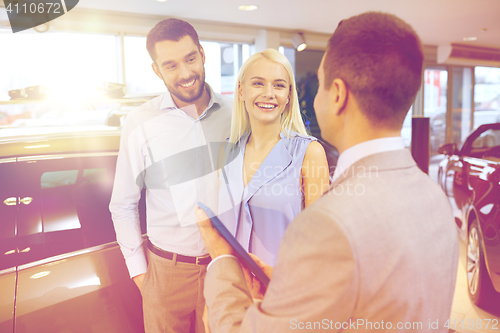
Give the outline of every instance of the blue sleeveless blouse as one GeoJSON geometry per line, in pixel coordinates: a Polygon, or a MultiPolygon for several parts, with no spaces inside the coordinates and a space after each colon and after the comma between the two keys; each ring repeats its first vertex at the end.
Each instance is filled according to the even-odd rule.
{"type": "Polygon", "coordinates": [[[291,132],[288,139],[284,133],[280,133],[281,140],[277,142],[245,188],[243,180],[243,162],[246,144],[250,133],[245,134],[232,149],[227,162],[224,166],[221,175],[221,188],[219,194],[219,218],[247,251],[253,253],[259,257],[267,264],[273,266],[276,261],[280,243],[286,229],[295,216],[299,214],[304,207],[304,196],[300,185],[301,170],[305,154],[308,146],[315,138],[291,132]]]}

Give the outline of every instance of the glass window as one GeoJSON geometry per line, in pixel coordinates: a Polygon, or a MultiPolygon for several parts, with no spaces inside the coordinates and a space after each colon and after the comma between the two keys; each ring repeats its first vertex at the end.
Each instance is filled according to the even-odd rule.
{"type": "Polygon", "coordinates": [[[117,82],[117,69],[115,36],[107,35],[68,33],[52,33],[48,32],[43,34],[37,33],[26,33],[22,34],[0,33],[0,43],[4,52],[0,52],[0,100],[9,100],[8,91],[38,85],[44,85],[51,89],[53,93],[69,99],[75,95],[89,90],[103,82],[117,82]]]}
{"type": "Polygon", "coordinates": [[[453,142],[459,145],[464,142],[471,132],[472,112],[472,68],[466,67],[465,68],[459,67],[453,67],[452,97],[452,142],[453,142]]]}
{"type": "Polygon", "coordinates": [[[474,106],[474,129],[484,124],[491,123],[500,122],[500,68],[480,67],[475,67],[474,106]]]}
{"type": "MultiPolygon", "coordinates": [[[[246,44],[223,43],[204,41],[200,41],[205,53],[205,79],[215,92],[225,94],[232,96],[234,93],[235,82],[239,69],[244,61],[250,56],[250,47],[246,44]]],[[[137,37],[127,36],[124,38],[125,60],[125,67],[127,86],[127,94],[136,94],[163,93],[166,89],[164,83],[156,76],[151,67],[151,59],[146,48],[146,37],[137,37]]]]}
{"type": "Polygon", "coordinates": [[[110,105],[90,104],[86,100],[90,97],[101,97],[100,90],[104,82],[118,82],[118,73],[116,43],[116,36],[91,34],[58,32],[47,32],[42,34],[34,32],[26,32],[22,33],[0,32],[0,44],[2,48],[0,55],[0,101],[10,101],[9,91],[24,89],[28,87],[39,86],[39,92],[33,91],[25,104],[7,105],[0,105],[0,125],[10,125],[14,126],[29,125],[57,125],[98,123],[103,124],[110,105]],[[45,102],[30,102],[29,99],[38,100],[43,99],[49,100],[45,102]]]}
{"type": "Polygon", "coordinates": [[[61,171],[47,172],[42,174],[41,179],[42,216],[44,232],[51,232],[55,231],[77,229],[81,228],[80,222],[76,213],[75,203],[72,196],[77,180],[78,170],[65,170],[61,171]]]}
{"type": "Polygon", "coordinates": [[[161,93],[165,91],[165,86],[161,80],[156,75],[151,67],[152,61],[146,48],[146,37],[124,36],[125,67],[125,71],[127,90],[127,94],[130,95],[146,93],[161,93]]]}
{"type": "Polygon", "coordinates": [[[430,139],[431,155],[436,155],[438,148],[446,142],[446,123],[447,101],[447,95],[448,73],[446,69],[436,68],[427,68],[424,73],[424,116],[429,117],[430,119],[430,139]]]}
{"type": "Polygon", "coordinates": [[[500,130],[497,130],[489,129],[484,132],[477,138],[476,138],[472,144],[473,149],[474,148],[478,148],[482,149],[487,148],[491,148],[495,147],[500,146],[500,130]]]}
{"type": "Polygon", "coordinates": [[[66,170],[68,171],[47,172],[42,175],[41,180],[41,189],[52,188],[67,185],[73,185],[76,183],[76,179],[78,174],[78,170],[66,170]]]}

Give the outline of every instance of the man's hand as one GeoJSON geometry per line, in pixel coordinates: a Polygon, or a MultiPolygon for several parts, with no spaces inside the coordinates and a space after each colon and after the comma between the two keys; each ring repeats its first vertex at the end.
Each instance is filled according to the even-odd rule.
{"type": "MultiPolygon", "coordinates": [[[[242,266],[246,282],[250,292],[253,299],[258,299],[263,300],[264,296],[267,289],[261,282],[258,278],[254,276],[246,266],[242,263],[239,264],[242,266]]],[[[274,268],[264,263],[260,258],[250,252],[249,254],[251,257],[264,272],[270,279],[274,268]]]]}
{"type": "Polygon", "coordinates": [[[204,211],[198,207],[195,207],[195,211],[198,222],[197,224],[201,235],[205,245],[212,259],[212,260],[221,255],[227,254],[234,255],[233,248],[227,242],[219,233],[213,226],[210,220],[204,211]]]}
{"type": "Polygon", "coordinates": [[[271,279],[273,270],[273,267],[264,263],[261,259],[252,253],[249,253],[250,256],[256,263],[264,272],[268,277],[270,279],[271,279]]]}
{"type": "Polygon", "coordinates": [[[143,291],[141,290],[143,281],[146,274],[147,273],[142,273],[144,274],[140,274],[136,276],[135,276],[132,278],[135,283],[139,289],[140,293],[141,292],[143,291]]]}
{"type": "Polygon", "coordinates": [[[202,316],[202,320],[204,325],[205,331],[205,333],[209,333],[211,332],[209,327],[208,316],[208,311],[207,306],[205,303],[204,311],[202,316]]]}

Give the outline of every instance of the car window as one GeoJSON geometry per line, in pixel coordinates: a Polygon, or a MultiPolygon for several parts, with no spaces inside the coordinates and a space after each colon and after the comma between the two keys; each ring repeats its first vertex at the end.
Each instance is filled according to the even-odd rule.
{"type": "Polygon", "coordinates": [[[489,129],[485,131],[479,136],[479,137],[474,140],[472,144],[472,148],[476,148],[480,149],[485,148],[490,148],[498,146],[500,146],[500,130],[489,129]]]}

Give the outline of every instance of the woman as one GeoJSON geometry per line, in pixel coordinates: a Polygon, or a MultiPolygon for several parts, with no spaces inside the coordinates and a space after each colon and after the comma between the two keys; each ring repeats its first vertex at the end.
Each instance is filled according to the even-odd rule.
{"type": "Polygon", "coordinates": [[[286,57],[272,48],[251,56],[241,67],[237,84],[229,143],[225,148],[219,206],[219,217],[246,250],[257,255],[267,264],[274,265],[281,239],[287,226],[299,212],[320,197],[329,185],[327,160],[323,147],[314,138],[307,135],[300,113],[293,71],[286,57]]]}

